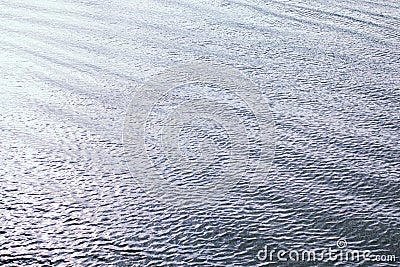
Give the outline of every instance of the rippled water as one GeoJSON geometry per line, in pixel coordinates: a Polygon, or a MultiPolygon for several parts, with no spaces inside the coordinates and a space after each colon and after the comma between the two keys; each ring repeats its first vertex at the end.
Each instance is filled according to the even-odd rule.
{"type": "Polygon", "coordinates": [[[400,29],[399,3],[395,1],[272,1],[251,0],[247,1],[73,1],[0,1],[0,189],[0,265],[11,266],[260,266],[266,264],[256,256],[265,245],[277,249],[335,248],[338,238],[345,238],[350,249],[371,250],[373,254],[397,255],[397,262],[277,262],[272,266],[399,266],[400,258],[400,128],[400,29]],[[125,114],[134,93],[152,76],[169,67],[196,60],[219,62],[239,69],[257,85],[267,98],[275,121],[276,143],[275,157],[265,185],[253,193],[238,191],[212,207],[180,208],[165,205],[150,197],[133,180],[123,158],[122,133],[125,114]]]}

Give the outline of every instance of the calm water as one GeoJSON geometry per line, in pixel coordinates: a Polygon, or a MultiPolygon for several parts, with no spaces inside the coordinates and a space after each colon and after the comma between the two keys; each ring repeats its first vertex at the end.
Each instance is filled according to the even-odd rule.
{"type": "Polygon", "coordinates": [[[346,239],[348,249],[371,250],[374,255],[397,255],[397,262],[275,262],[272,266],[400,266],[400,88],[400,4],[395,0],[351,1],[263,1],[257,0],[219,1],[124,1],[47,1],[0,1],[0,266],[265,266],[266,262],[256,256],[266,245],[272,249],[297,250],[337,248],[337,239],[346,239]],[[165,205],[150,197],[136,184],[124,162],[122,140],[124,118],[133,94],[152,76],[170,67],[196,60],[219,62],[239,69],[258,86],[267,98],[275,123],[276,146],[274,159],[265,185],[253,193],[238,191],[212,207],[181,208],[165,205]]]}

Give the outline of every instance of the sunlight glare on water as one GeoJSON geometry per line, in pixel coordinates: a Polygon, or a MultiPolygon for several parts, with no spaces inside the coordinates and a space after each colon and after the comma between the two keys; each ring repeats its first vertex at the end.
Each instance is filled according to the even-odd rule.
{"type": "MultiPolygon", "coordinates": [[[[64,0],[60,1],[0,0],[0,266],[264,266],[266,262],[257,254],[267,246],[272,249],[320,249],[337,248],[338,240],[346,240],[347,248],[371,251],[375,255],[397,255],[397,262],[275,262],[276,266],[399,266],[400,254],[400,142],[400,76],[400,7],[397,1],[338,1],[188,0],[104,1],[64,0]],[[211,205],[195,200],[188,206],[166,204],[143,188],[132,170],[147,174],[142,165],[128,166],[122,136],[132,101],[144,85],[169,69],[194,62],[225,65],[242,73],[266,99],[265,105],[274,123],[274,159],[267,168],[247,168],[243,179],[236,179],[228,194],[211,205]],[[261,186],[248,190],[245,179],[253,175],[264,180],[261,186]]],[[[189,117],[188,106],[181,106],[181,119],[167,107],[187,96],[175,88],[153,105],[147,121],[146,150],[160,160],[157,120],[162,121],[164,113],[176,115],[171,122],[164,151],[172,158],[186,157],[186,165],[174,163],[177,169],[163,169],[163,178],[180,186],[208,186],[226,164],[241,164],[242,154],[231,154],[240,137],[224,127],[224,118],[236,113],[245,118],[243,128],[253,134],[253,154],[262,157],[257,140],[261,140],[256,121],[244,104],[231,95],[222,101],[228,108],[223,110],[205,105],[216,115],[205,120],[200,116],[189,117]],[[209,158],[216,164],[205,176],[195,177],[189,172],[209,158]],[[178,130],[172,122],[184,122],[178,130]]],[[[223,98],[224,93],[214,93],[204,84],[191,90],[209,92],[211,98],[223,98]]],[[[270,125],[259,119],[259,127],[270,125]]]]}

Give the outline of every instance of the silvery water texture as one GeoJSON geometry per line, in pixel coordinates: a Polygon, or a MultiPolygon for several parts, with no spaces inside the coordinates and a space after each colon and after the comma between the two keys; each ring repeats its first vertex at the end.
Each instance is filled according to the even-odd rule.
{"type": "MultiPolygon", "coordinates": [[[[346,240],[346,249],[371,250],[373,254],[400,255],[400,104],[400,28],[399,1],[393,0],[292,0],[133,0],[0,0],[0,266],[266,266],[256,255],[265,247],[284,251],[338,248],[337,240],[346,240]],[[193,208],[193,202],[184,202],[187,208],[180,208],[173,198],[171,204],[144,191],[126,165],[122,136],[127,110],[134,96],[152,77],[181,65],[198,61],[220,62],[237,69],[260,90],[267,101],[275,123],[275,154],[269,170],[257,169],[265,179],[251,187],[252,168],[260,159],[258,122],[250,111],[251,103],[204,81],[183,84],[167,92],[151,109],[145,126],[145,153],[138,155],[147,166],[169,159],[151,171],[177,187],[184,181],[197,192],[195,201],[205,201],[193,208]],[[233,169],[241,170],[225,185],[217,174],[233,169]],[[204,169],[208,179],[197,176],[175,174],[204,169]],[[214,183],[220,189],[214,200],[207,197],[214,183]],[[197,110],[202,106],[213,112],[190,113],[189,106],[197,110]],[[246,155],[230,153],[250,149],[249,160],[242,161],[246,155]],[[240,126],[232,131],[221,117],[240,126]],[[196,91],[214,101],[196,100],[196,91]],[[166,125],[164,134],[158,133],[157,125],[166,125]],[[236,141],[249,138],[251,146],[236,141]],[[193,101],[186,103],[185,92],[193,101]],[[165,165],[177,168],[164,170],[165,165]]],[[[399,266],[399,262],[275,263],[279,266],[399,266]]]]}

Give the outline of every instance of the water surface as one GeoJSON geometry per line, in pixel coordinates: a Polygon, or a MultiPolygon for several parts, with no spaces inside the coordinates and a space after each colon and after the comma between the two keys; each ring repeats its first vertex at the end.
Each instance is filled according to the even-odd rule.
{"type": "MultiPolygon", "coordinates": [[[[400,7],[398,1],[279,1],[242,0],[236,1],[90,1],[78,0],[48,1],[8,1],[0,0],[0,193],[0,265],[10,266],[263,266],[264,262],[257,259],[257,252],[266,245],[278,249],[335,248],[338,238],[346,238],[349,248],[369,250],[376,254],[395,254],[400,261],[400,142],[400,76],[400,7]],[[276,139],[275,159],[269,172],[267,184],[251,195],[241,192],[209,209],[200,206],[190,209],[166,206],[151,198],[136,184],[124,162],[121,138],[125,114],[133,94],[153,75],[172,66],[195,60],[225,63],[240,70],[255,83],[266,96],[275,121],[276,139]]],[[[395,262],[275,263],[281,266],[398,266],[395,262]]]]}

